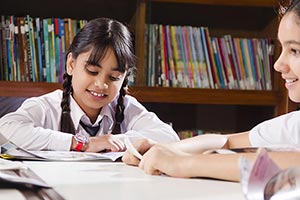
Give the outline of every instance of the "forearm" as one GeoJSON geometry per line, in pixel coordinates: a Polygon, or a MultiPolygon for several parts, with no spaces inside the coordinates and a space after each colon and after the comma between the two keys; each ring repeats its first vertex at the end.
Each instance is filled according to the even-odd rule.
{"type": "Polygon", "coordinates": [[[222,148],[226,145],[227,141],[227,137],[223,135],[212,134],[208,134],[206,135],[202,135],[191,138],[185,139],[178,142],[172,144],[174,147],[184,152],[193,154],[197,154],[202,153],[207,150],[212,149],[218,149],[222,148]]]}
{"type": "Polygon", "coordinates": [[[238,133],[232,134],[225,135],[228,139],[227,143],[225,147],[225,148],[230,149],[237,148],[250,147],[251,145],[249,138],[249,132],[247,131],[245,132],[238,133]]]}
{"type": "Polygon", "coordinates": [[[203,154],[186,157],[184,162],[181,162],[183,171],[185,173],[184,177],[202,177],[219,179],[231,181],[240,181],[239,172],[239,158],[243,155],[249,160],[253,161],[255,157],[255,153],[246,153],[248,154],[203,154]]]}
{"type": "MultiPolygon", "coordinates": [[[[240,181],[239,166],[239,160],[242,155],[251,162],[253,163],[256,157],[256,153],[240,153],[238,154],[206,154],[208,155],[203,154],[190,156],[185,157],[185,161],[181,162],[181,166],[180,170],[184,177],[202,177],[213,178],[232,181],[240,181]]],[[[300,167],[300,152],[268,152],[268,154],[273,161],[282,169],[294,167],[300,167]]]]}
{"type": "Polygon", "coordinates": [[[0,125],[1,129],[1,133],[5,138],[19,146],[28,150],[59,150],[66,151],[70,149],[72,135],[70,134],[64,133],[57,131],[40,127],[34,127],[32,123],[21,123],[10,121],[12,122],[3,123],[0,125]]]}
{"type": "Polygon", "coordinates": [[[268,152],[269,157],[282,169],[284,169],[292,167],[300,167],[300,152],[268,152]]]}

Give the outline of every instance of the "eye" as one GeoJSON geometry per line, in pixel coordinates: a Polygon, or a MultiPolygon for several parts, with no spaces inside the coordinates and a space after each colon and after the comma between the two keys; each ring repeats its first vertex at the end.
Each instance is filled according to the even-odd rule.
{"type": "Polygon", "coordinates": [[[97,75],[98,73],[99,72],[95,69],[94,68],[96,67],[89,66],[85,66],[85,69],[88,74],[93,75],[97,75]]]}
{"type": "Polygon", "coordinates": [[[109,77],[111,81],[119,81],[121,76],[116,77],[112,76],[109,77]]]}
{"type": "Polygon", "coordinates": [[[300,51],[296,49],[291,48],[293,49],[291,49],[292,54],[297,55],[300,53],[300,51]]]}

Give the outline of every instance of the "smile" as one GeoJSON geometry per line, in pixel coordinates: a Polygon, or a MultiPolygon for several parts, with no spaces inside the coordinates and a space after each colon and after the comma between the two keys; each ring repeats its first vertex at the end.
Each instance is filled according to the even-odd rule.
{"type": "Polygon", "coordinates": [[[90,92],[91,94],[96,97],[104,97],[105,95],[106,94],[101,94],[91,91],[90,92]]]}
{"type": "Polygon", "coordinates": [[[285,82],[288,83],[292,83],[298,81],[298,79],[286,79],[285,82]]]}

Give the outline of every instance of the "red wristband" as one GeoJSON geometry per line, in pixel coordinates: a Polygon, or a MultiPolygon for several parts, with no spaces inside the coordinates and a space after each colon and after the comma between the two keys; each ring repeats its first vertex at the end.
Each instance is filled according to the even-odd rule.
{"type": "Polygon", "coordinates": [[[83,146],[83,142],[80,142],[78,140],[75,148],[75,151],[82,151],[84,144],[83,146]]]}

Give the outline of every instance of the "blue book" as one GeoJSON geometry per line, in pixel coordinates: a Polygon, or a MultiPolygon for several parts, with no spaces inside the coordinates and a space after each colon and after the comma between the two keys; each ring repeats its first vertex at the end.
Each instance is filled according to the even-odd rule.
{"type": "Polygon", "coordinates": [[[222,64],[219,58],[219,53],[217,49],[217,45],[216,42],[217,44],[216,38],[211,38],[212,45],[213,51],[213,53],[217,69],[218,76],[220,81],[221,87],[222,88],[224,89],[225,87],[225,82],[223,78],[223,68],[221,64],[222,64]]]}

